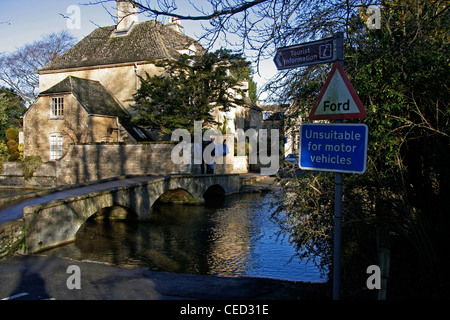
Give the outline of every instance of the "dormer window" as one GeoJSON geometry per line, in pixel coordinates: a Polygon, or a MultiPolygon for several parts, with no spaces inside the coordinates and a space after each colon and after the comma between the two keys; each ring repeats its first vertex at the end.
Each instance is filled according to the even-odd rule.
{"type": "Polygon", "coordinates": [[[197,54],[197,50],[194,44],[191,44],[188,48],[179,50],[177,51],[181,54],[186,54],[190,56],[195,56],[197,54]]]}
{"type": "Polygon", "coordinates": [[[189,56],[193,56],[196,55],[196,49],[194,45],[191,45],[188,49],[188,54],[189,56]]]}
{"type": "Polygon", "coordinates": [[[51,109],[50,114],[51,118],[63,118],[64,114],[64,98],[62,97],[52,97],[51,100],[51,109]]]}

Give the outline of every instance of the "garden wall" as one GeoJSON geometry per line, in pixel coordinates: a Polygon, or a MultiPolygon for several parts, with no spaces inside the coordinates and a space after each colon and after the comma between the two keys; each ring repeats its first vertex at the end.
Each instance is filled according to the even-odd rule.
{"type": "MultiPolygon", "coordinates": [[[[171,152],[176,142],[156,143],[103,143],[71,144],[66,154],[59,160],[46,162],[41,164],[30,179],[25,180],[23,176],[22,162],[9,162],[3,164],[3,170],[0,176],[0,186],[35,187],[46,188],[81,183],[110,178],[124,176],[155,175],[184,174],[182,173],[200,174],[200,165],[194,165],[176,164],[171,161],[171,152]]],[[[234,164],[215,165],[215,173],[241,173],[248,172],[247,157],[235,157],[234,164]]]]}

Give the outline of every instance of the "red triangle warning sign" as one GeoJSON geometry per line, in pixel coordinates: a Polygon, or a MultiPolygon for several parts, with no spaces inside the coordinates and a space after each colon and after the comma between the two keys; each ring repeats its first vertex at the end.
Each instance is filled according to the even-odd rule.
{"type": "Polygon", "coordinates": [[[340,62],[335,62],[333,65],[326,81],[320,92],[316,102],[309,114],[309,119],[313,120],[334,119],[357,119],[366,117],[366,111],[348,78],[340,62]]]}

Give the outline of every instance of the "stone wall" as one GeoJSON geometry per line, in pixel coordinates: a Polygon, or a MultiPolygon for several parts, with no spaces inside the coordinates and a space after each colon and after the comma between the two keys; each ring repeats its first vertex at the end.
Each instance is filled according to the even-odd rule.
{"type": "Polygon", "coordinates": [[[100,144],[95,143],[91,144],[86,144],[70,145],[67,154],[57,162],[57,178],[58,185],[74,184],[120,176],[135,175],[164,175],[182,173],[190,173],[190,168],[188,167],[175,164],[171,161],[171,151],[174,145],[173,143],[152,143],[130,144],[126,143],[100,144]]]}
{"type": "Polygon", "coordinates": [[[21,253],[25,253],[25,242],[24,221],[10,221],[12,222],[2,224],[2,227],[0,231],[0,260],[6,257],[12,256],[14,254],[21,253]]]}
{"type": "MultiPolygon", "coordinates": [[[[21,162],[4,163],[2,172],[0,176],[0,186],[35,187],[46,188],[87,182],[124,176],[162,175],[177,174],[200,174],[200,165],[188,164],[174,164],[171,159],[171,152],[176,142],[153,142],[149,143],[96,143],[69,145],[68,150],[61,159],[42,163],[29,180],[24,180],[21,162]]],[[[233,173],[248,173],[248,157],[234,157],[234,163],[214,164],[216,174],[233,173]]]]}
{"type": "Polygon", "coordinates": [[[0,175],[0,185],[4,186],[23,187],[31,187],[42,188],[55,186],[57,185],[56,162],[50,162],[42,163],[37,169],[34,173],[32,178],[28,180],[24,179],[23,171],[21,162],[7,162],[3,164],[3,169],[0,175]]]}
{"type": "Polygon", "coordinates": [[[231,159],[233,159],[233,163],[227,163],[226,157],[223,157],[223,164],[214,164],[214,173],[218,174],[237,173],[245,173],[249,172],[248,156],[235,156],[231,159]]]}
{"type": "Polygon", "coordinates": [[[145,143],[141,144],[115,143],[94,143],[86,144],[69,145],[68,150],[62,158],[56,161],[49,161],[41,164],[29,180],[24,180],[22,162],[8,162],[3,164],[3,169],[0,175],[0,185],[5,186],[30,187],[40,187],[45,188],[86,182],[122,176],[137,175],[163,175],[185,173],[191,173],[192,166],[174,164],[171,160],[171,151],[174,145],[173,143],[145,143]]]}

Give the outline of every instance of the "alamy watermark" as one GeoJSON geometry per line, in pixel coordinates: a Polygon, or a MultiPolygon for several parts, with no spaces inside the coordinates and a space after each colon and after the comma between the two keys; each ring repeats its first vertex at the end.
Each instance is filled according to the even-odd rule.
{"type": "Polygon", "coordinates": [[[67,19],[66,24],[68,29],[81,29],[81,10],[79,6],[75,5],[69,5],[66,10],[67,16],[63,16],[67,19]]]}
{"type": "Polygon", "coordinates": [[[371,5],[366,8],[362,7],[359,8],[361,16],[365,19],[366,19],[365,23],[368,29],[381,29],[381,10],[380,6],[376,5],[371,5]]]}
{"type": "Polygon", "coordinates": [[[227,132],[223,134],[217,129],[208,129],[202,134],[202,121],[194,121],[194,133],[193,140],[188,130],[184,129],[176,129],[172,134],[171,141],[181,141],[172,149],[171,156],[172,162],[176,164],[200,164],[204,163],[209,164],[233,164],[235,155],[235,139],[236,141],[237,156],[244,156],[248,155],[249,164],[253,164],[270,165],[267,167],[261,167],[261,175],[273,175],[278,171],[279,165],[279,130],[275,129],[270,129],[270,140],[268,136],[268,129],[260,129],[258,130],[251,128],[245,131],[242,129],[237,129],[235,134],[227,132]],[[203,140],[211,142],[204,148],[202,148],[203,140]]]}
{"type": "Polygon", "coordinates": [[[369,290],[377,289],[380,290],[381,288],[381,271],[379,266],[375,265],[371,265],[367,268],[366,272],[367,274],[371,274],[368,278],[366,282],[366,285],[369,290]]]}
{"type": "Polygon", "coordinates": [[[71,290],[76,289],[81,289],[81,270],[79,266],[75,265],[69,265],[65,273],[72,274],[67,278],[66,283],[67,288],[71,290]]]}

